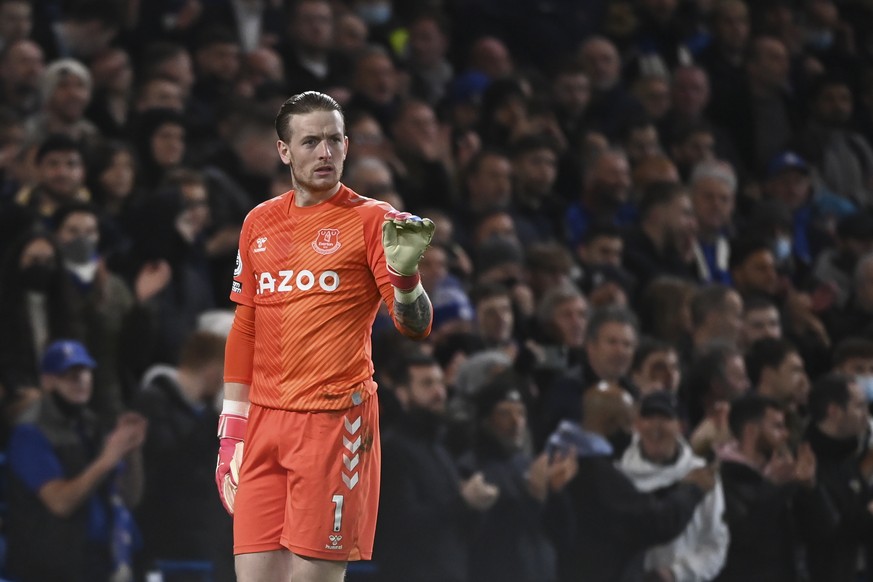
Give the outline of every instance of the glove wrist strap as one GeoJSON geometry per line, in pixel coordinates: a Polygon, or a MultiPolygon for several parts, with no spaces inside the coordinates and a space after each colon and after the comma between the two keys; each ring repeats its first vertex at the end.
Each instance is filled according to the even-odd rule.
{"type": "Polygon", "coordinates": [[[233,415],[222,414],[219,419],[218,432],[217,436],[221,439],[228,438],[243,441],[245,436],[247,423],[247,418],[233,415]]]}
{"type": "Polygon", "coordinates": [[[396,288],[402,291],[409,292],[416,288],[420,281],[420,274],[417,272],[411,275],[402,275],[389,266],[387,268],[390,283],[396,288]]]}

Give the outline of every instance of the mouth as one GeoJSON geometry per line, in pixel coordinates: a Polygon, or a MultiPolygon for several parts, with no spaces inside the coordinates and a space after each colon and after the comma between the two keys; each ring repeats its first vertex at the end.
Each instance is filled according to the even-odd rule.
{"type": "Polygon", "coordinates": [[[331,166],[320,166],[315,169],[314,173],[318,176],[325,176],[333,173],[335,169],[331,166]]]}

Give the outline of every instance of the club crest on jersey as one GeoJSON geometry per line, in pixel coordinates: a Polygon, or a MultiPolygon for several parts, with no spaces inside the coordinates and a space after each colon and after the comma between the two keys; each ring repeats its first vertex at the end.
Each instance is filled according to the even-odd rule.
{"type": "Polygon", "coordinates": [[[316,240],[311,243],[313,249],[319,254],[326,255],[336,252],[341,246],[339,239],[339,229],[331,228],[324,229],[320,229],[316,240]]]}

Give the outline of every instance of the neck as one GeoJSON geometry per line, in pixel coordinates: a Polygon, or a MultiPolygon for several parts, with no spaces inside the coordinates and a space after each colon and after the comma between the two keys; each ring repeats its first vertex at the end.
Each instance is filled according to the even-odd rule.
{"type": "Polygon", "coordinates": [[[203,397],[202,380],[201,375],[191,370],[180,368],[178,372],[178,383],[180,390],[185,398],[191,403],[198,404],[202,401],[203,397]]]}
{"type": "Polygon", "coordinates": [[[340,187],[338,182],[334,187],[329,190],[323,191],[312,191],[302,188],[295,184],[295,191],[294,202],[297,207],[307,207],[319,204],[330,198],[337,193],[340,187]]]}
{"type": "Polygon", "coordinates": [[[826,436],[836,440],[846,438],[842,435],[841,435],[835,422],[830,419],[825,419],[816,425],[819,431],[826,436]]]}

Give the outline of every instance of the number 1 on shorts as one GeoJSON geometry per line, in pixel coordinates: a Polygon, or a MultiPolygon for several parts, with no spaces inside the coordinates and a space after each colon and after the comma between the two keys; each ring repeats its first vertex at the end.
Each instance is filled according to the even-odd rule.
{"type": "Polygon", "coordinates": [[[332,501],[335,505],[333,531],[337,532],[341,531],[342,518],[342,514],[344,501],[344,495],[337,494],[332,496],[332,501]]]}

